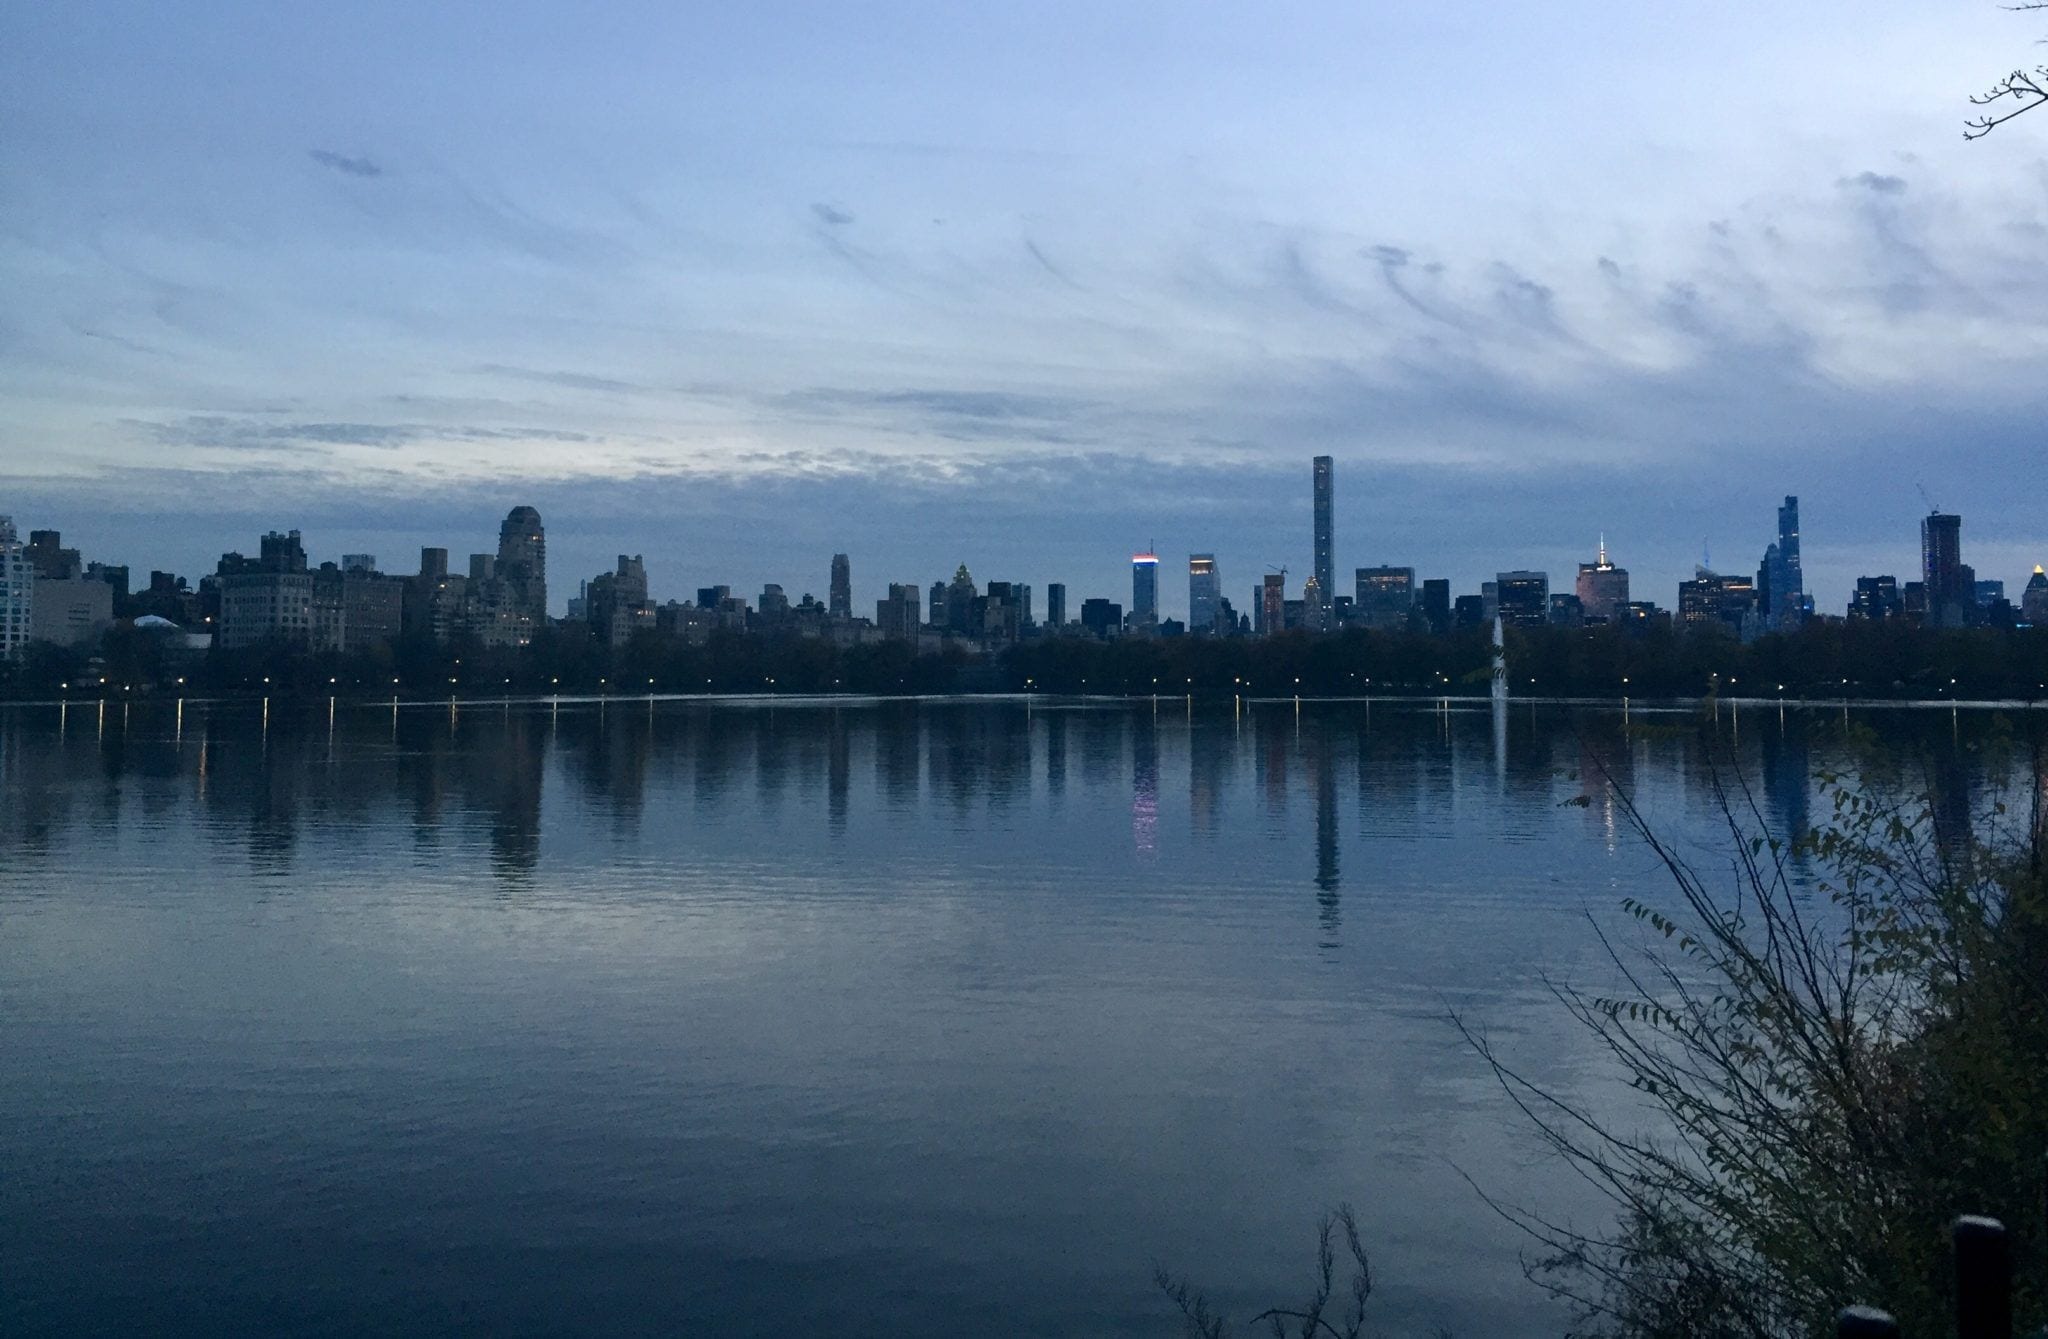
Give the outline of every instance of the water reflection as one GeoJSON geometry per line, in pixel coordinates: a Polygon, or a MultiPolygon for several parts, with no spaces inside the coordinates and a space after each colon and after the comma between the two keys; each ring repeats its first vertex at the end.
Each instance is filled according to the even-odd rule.
{"type": "MultiPolygon", "coordinates": [[[[1540,1009],[1541,974],[1585,962],[1584,911],[1661,885],[1629,835],[1609,779],[1689,849],[1716,849],[1716,780],[1747,777],[1769,824],[1789,834],[1816,813],[1813,772],[1883,756],[1935,796],[1942,841],[1961,841],[2001,767],[1989,715],[1934,713],[1661,712],[1460,703],[730,702],[631,700],[549,703],[151,703],[0,708],[0,960],[10,1013],[0,1037],[0,1162],[37,1228],[0,1237],[10,1271],[0,1310],[132,1293],[130,1319],[72,1330],[163,1330],[150,1309],[206,1280],[290,1276],[338,1333],[433,1329],[434,1309],[490,1298],[478,1329],[529,1333],[570,1308],[625,1333],[745,1333],[773,1313],[790,1332],[1158,1334],[1165,1322],[1146,1283],[1153,1259],[1229,1260],[1254,1307],[1298,1277],[1302,1206],[1347,1196],[1387,1208],[1367,1225],[1391,1276],[1419,1282],[1387,1301],[1390,1331],[1559,1332],[1521,1287],[1516,1249],[1451,1168],[1547,1208],[1574,1191],[1503,1135],[1491,1088],[1443,1034],[1435,1003],[1448,993],[1513,1029],[1537,1075],[1569,1086],[1600,1066],[1540,1009]],[[185,1195],[198,1168],[218,1187],[219,1231],[192,1225],[185,1195]],[[433,1265],[380,1284],[395,1254],[515,1264],[433,1265]]],[[[202,1333],[290,1329],[225,1283],[202,1333]]]]}
{"type": "MultiPolygon", "coordinates": [[[[749,821],[798,830],[815,801],[824,835],[845,839],[870,815],[937,807],[962,824],[1001,821],[1062,800],[1074,780],[1098,795],[1124,775],[1131,846],[1151,854],[1164,842],[1162,795],[1185,794],[1190,836],[1242,840],[1229,819],[1245,763],[1266,838],[1291,841],[1298,784],[1306,787],[1320,933],[1333,945],[1337,936],[1345,789],[1368,839],[1425,837],[1455,819],[1461,778],[1486,773],[1502,791],[1491,820],[1503,840],[1529,840],[1545,829],[1561,777],[1607,846],[1624,839],[1614,793],[1675,780],[1696,807],[1732,781],[1752,787],[1764,825],[1788,841],[1813,825],[1814,775],[1825,753],[1838,767],[1869,746],[1867,724],[1785,708],[1742,716],[1732,705],[1702,723],[1685,713],[1534,712],[1527,706],[1261,704],[1241,711],[1138,708],[843,702],[823,706],[684,702],[451,705],[209,703],[195,701],[22,707],[0,712],[0,772],[11,800],[0,818],[0,843],[17,852],[45,851],[70,824],[172,823],[188,812],[206,833],[236,841],[250,870],[281,877],[301,866],[300,835],[310,825],[372,825],[400,814],[422,859],[446,850],[475,821],[492,869],[507,880],[529,876],[544,860],[553,795],[585,830],[592,819],[633,841],[657,793],[667,826],[680,799],[703,825],[731,819],[743,795],[749,821]]],[[[1923,776],[1942,843],[1966,841],[1980,797],[1988,719],[1897,711],[1886,717],[1887,750],[1923,776]]]]}

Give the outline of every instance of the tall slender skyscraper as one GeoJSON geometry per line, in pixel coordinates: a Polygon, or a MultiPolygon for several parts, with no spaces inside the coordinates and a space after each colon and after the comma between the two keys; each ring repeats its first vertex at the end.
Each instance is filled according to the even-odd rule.
{"type": "Polygon", "coordinates": [[[1333,462],[1331,456],[1318,456],[1313,458],[1314,502],[1314,548],[1312,577],[1315,583],[1314,607],[1305,611],[1314,628],[1326,630],[1329,625],[1328,613],[1334,594],[1333,513],[1333,462]]]}
{"type": "Polygon", "coordinates": [[[833,556],[831,561],[828,603],[828,615],[835,619],[850,620],[852,616],[852,604],[850,586],[850,562],[847,554],[841,553],[833,556]]]}
{"type": "Polygon", "coordinates": [[[1220,577],[1214,554],[1191,554],[1189,558],[1189,629],[1191,633],[1208,634],[1216,631],[1221,605],[1220,577]]]}
{"type": "Polygon", "coordinates": [[[1801,560],[1798,498],[1788,494],[1778,512],[1778,541],[1766,551],[1759,593],[1766,593],[1766,603],[1761,612],[1767,629],[1785,631],[1797,629],[1803,623],[1806,608],[1801,560]]]}
{"type": "Polygon", "coordinates": [[[1067,621],[1067,591],[1064,583],[1054,582],[1046,585],[1046,620],[1049,627],[1055,630],[1063,628],[1067,621]]]}
{"type": "Polygon", "coordinates": [[[1133,630],[1146,630],[1156,627],[1158,620],[1157,595],[1157,580],[1158,558],[1154,552],[1139,552],[1132,556],[1133,584],[1133,597],[1130,621],[1133,630]]]}

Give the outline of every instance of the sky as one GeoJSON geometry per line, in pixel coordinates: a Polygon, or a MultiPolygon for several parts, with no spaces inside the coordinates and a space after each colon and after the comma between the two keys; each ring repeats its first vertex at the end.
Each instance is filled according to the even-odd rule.
{"type": "Polygon", "coordinates": [[[1406,564],[1468,593],[1499,569],[1544,568],[1562,590],[1602,536],[1643,597],[1669,606],[1696,562],[1753,572],[1784,494],[1800,495],[1809,590],[1838,610],[1859,573],[1916,574],[1918,517],[1932,504],[1963,514],[1964,558],[2013,589],[2048,552],[2048,111],[1965,144],[1966,96],[2040,53],[2048,17],[1950,0],[1467,3],[1034,3],[104,4],[0,5],[0,509],[103,560],[197,576],[268,529],[301,528],[314,560],[371,551],[388,571],[415,571],[419,546],[487,552],[507,509],[535,504],[547,524],[554,607],[622,552],[644,554],[657,600],[715,583],[825,594],[831,554],[850,553],[857,606],[953,571],[1128,599],[1132,550],[1164,554],[1163,612],[1185,611],[1184,554],[1212,550],[1239,605],[1269,568],[1309,572],[1311,456],[1336,457],[1336,567],[1406,564]]]}

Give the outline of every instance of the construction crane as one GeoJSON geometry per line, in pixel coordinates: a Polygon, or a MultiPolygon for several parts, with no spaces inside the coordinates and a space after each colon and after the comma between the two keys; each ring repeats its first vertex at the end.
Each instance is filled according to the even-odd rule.
{"type": "Polygon", "coordinates": [[[1924,485],[1916,481],[1916,488],[1923,501],[1927,504],[1930,514],[1938,514],[1941,510],[1924,485]]]}

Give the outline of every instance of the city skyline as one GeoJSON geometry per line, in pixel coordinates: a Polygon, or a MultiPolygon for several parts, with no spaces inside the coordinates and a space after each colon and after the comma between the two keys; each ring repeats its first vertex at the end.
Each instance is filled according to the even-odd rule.
{"type": "MultiPolygon", "coordinates": [[[[1155,630],[1167,621],[1208,628],[1196,611],[1226,609],[1261,634],[1276,607],[1297,606],[1304,628],[1336,630],[1342,605],[1363,626],[1398,627],[1395,610],[1434,609],[1424,619],[1440,631],[1456,598],[1484,599],[1491,610],[1497,588],[1528,588],[1500,607],[1521,609],[1510,621],[1558,622],[1557,598],[1572,602],[1567,621],[1588,617],[1611,622],[1628,602],[1679,615],[1724,583],[1755,611],[1755,622],[1742,634],[1796,630],[1807,618],[1863,611],[1874,582],[1888,582],[1896,595],[1910,584],[1928,591],[1936,622],[1947,604],[1956,626],[1988,600],[1987,585],[2017,605],[2040,563],[2007,577],[1963,560],[1962,516],[1933,510],[1920,518],[1920,576],[1890,571],[1858,574],[1852,596],[1833,608],[1818,604],[1803,584],[1798,496],[1786,495],[1776,510],[1776,529],[1754,570],[1738,558],[1707,566],[1707,552],[1667,603],[1611,558],[1605,533],[1598,535],[1593,562],[1579,561],[1560,571],[1501,567],[1468,589],[1410,565],[1338,565],[1330,524],[1336,492],[1330,457],[1311,461],[1312,570],[1304,574],[1270,563],[1239,607],[1222,582],[1216,552],[1189,552],[1186,609],[1178,614],[1159,598],[1160,555],[1151,548],[1130,555],[1128,601],[1081,592],[1079,599],[1126,613],[1133,631],[1155,630]],[[1325,610],[1310,610],[1318,568],[1337,574],[1325,610]],[[1443,588],[1433,602],[1426,587],[1443,588]]],[[[894,572],[875,579],[885,593],[871,602],[855,582],[850,554],[833,552],[821,598],[804,575],[748,584],[688,585],[708,574],[649,578],[643,554],[617,554],[617,571],[570,579],[578,593],[549,604],[545,529],[537,507],[520,503],[499,524],[496,552],[469,552],[466,581],[485,600],[483,617],[497,639],[523,646],[544,618],[586,618],[593,594],[608,602],[612,580],[631,582],[622,598],[626,605],[682,604],[713,610],[729,595],[746,607],[812,604],[835,619],[908,627],[920,582],[897,583],[894,572]]],[[[237,572],[305,573],[322,565],[336,577],[351,571],[448,582],[451,547],[422,545],[417,575],[404,557],[381,567],[376,553],[352,551],[324,561],[308,556],[300,528],[269,528],[262,534],[260,561],[229,550],[194,572],[91,560],[88,588],[97,590],[102,567],[118,573],[124,593],[132,571],[174,576],[196,590],[202,577],[233,586],[237,572]]],[[[1005,604],[1013,587],[1022,593],[1021,623],[1033,623],[1032,591],[1043,591],[1051,625],[1064,624],[1066,581],[1015,582],[1013,572],[996,579],[985,566],[975,582],[1005,604]]],[[[934,581],[929,590],[931,625],[948,625],[946,588],[964,586],[977,563],[961,559],[951,581],[934,581]]],[[[20,529],[55,547],[60,531],[37,525],[20,529]]],[[[83,548],[64,549],[71,565],[83,571],[83,548]]],[[[474,600],[457,580],[452,598],[474,600]]]]}
{"type": "Polygon", "coordinates": [[[789,578],[783,552],[851,552],[872,572],[942,571],[968,551],[1025,580],[1108,591],[1129,548],[1217,553],[1233,574],[1313,566],[1297,525],[1296,460],[1329,453],[1351,487],[1337,516],[1337,582],[1349,565],[1412,564],[1468,588],[1502,566],[1569,572],[1599,531],[1650,590],[1684,580],[1702,544],[1747,556],[1754,517],[1786,493],[1813,499],[1806,589],[1839,607],[1857,575],[1886,570],[1921,483],[1970,522],[1977,565],[2018,578],[2044,549],[2043,521],[2013,482],[2030,467],[2047,318],[2034,242],[2048,192],[2022,170],[2042,132],[2028,121],[1977,146],[1959,142],[1966,97],[2032,33],[1993,11],[1972,22],[1901,3],[1863,7],[1855,24],[1771,11],[1767,48],[1736,39],[1762,8],[1665,13],[1578,1],[1483,24],[1311,3],[1280,25],[1219,9],[985,7],[939,29],[905,8],[817,19],[794,44],[771,9],[681,15],[626,5],[604,26],[520,11],[481,35],[453,16],[369,6],[347,21],[226,4],[198,14],[56,6],[0,15],[9,127],[0,173],[10,206],[0,277],[11,297],[0,386],[0,503],[117,560],[198,569],[214,536],[258,532],[286,516],[344,551],[400,552],[476,528],[517,497],[556,520],[564,570],[600,570],[611,531],[632,533],[655,571],[714,571],[744,587],[789,578]],[[1558,77],[1510,127],[1438,115],[1445,70],[1529,64],[1558,77]],[[1666,94],[1706,72],[1772,92],[1709,113],[1666,94]],[[847,52],[889,69],[897,98],[849,98],[847,52]],[[543,113],[524,90],[596,81],[613,96],[543,113]],[[1844,91],[1803,73],[1848,65],[1887,76],[1844,91]],[[471,52],[452,75],[427,53],[471,52]]]}

